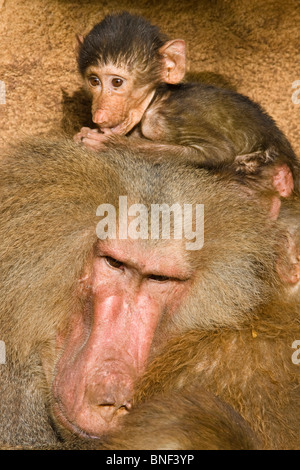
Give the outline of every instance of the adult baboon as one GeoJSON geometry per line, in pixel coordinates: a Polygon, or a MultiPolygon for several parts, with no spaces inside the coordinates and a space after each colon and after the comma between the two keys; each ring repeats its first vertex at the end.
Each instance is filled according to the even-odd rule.
{"type": "MultiPolygon", "coordinates": [[[[187,386],[193,380],[222,396],[256,429],[260,431],[268,446],[296,447],[296,411],[299,401],[298,370],[289,359],[291,340],[299,334],[299,324],[295,319],[295,303],[276,316],[269,306],[282,283],[279,278],[281,258],[281,224],[275,221],[280,206],[272,192],[260,206],[252,195],[225,177],[221,178],[187,164],[174,163],[173,156],[167,153],[157,163],[132,151],[123,152],[116,148],[101,153],[91,152],[72,142],[25,142],[0,160],[1,202],[0,206],[1,260],[1,277],[0,338],[6,343],[7,363],[1,366],[0,434],[3,444],[36,446],[51,445],[74,434],[83,438],[100,437],[115,430],[121,418],[130,410],[136,382],[144,372],[149,356],[157,355],[157,365],[165,343],[171,338],[183,335],[180,344],[174,339],[166,354],[167,364],[156,368],[164,390],[173,381],[180,389],[182,376],[187,386]],[[258,426],[252,416],[257,410],[263,413],[258,426]],[[247,350],[256,344],[251,358],[247,350]],[[256,364],[255,374],[247,360],[256,364]],[[204,244],[201,236],[204,221],[204,244]]],[[[155,383],[149,387],[143,384],[139,396],[151,397],[158,387],[155,383]]],[[[149,371],[149,383],[155,381],[155,373],[149,371]]]]}

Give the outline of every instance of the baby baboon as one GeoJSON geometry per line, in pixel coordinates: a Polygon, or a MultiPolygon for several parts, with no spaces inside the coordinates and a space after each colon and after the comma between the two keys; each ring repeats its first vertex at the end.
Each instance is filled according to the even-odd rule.
{"type": "Polygon", "coordinates": [[[90,31],[85,38],[79,38],[78,67],[92,100],[92,117],[97,129],[85,127],[75,136],[75,140],[91,148],[96,149],[118,144],[129,145],[141,150],[150,149],[153,154],[160,154],[163,149],[169,149],[175,158],[193,161],[202,166],[219,171],[227,170],[244,182],[251,183],[254,175],[256,185],[275,190],[283,197],[289,196],[294,189],[300,193],[300,165],[289,142],[272,119],[259,105],[234,91],[202,83],[182,83],[185,73],[185,42],[181,39],[171,40],[157,28],[141,17],[125,12],[107,16],[90,31]],[[289,186],[282,182],[289,178],[289,186]]]}

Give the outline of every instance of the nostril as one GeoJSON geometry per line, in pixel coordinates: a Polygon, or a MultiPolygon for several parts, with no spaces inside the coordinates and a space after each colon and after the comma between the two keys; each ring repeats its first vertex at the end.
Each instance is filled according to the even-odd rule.
{"type": "Polygon", "coordinates": [[[102,418],[106,423],[110,423],[113,419],[117,410],[114,405],[110,405],[104,404],[103,405],[99,405],[99,411],[102,418]]]}
{"type": "Polygon", "coordinates": [[[109,404],[104,404],[98,405],[98,409],[101,417],[106,423],[110,423],[115,419],[127,414],[131,407],[131,403],[129,401],[128,404],[117,407],[115,405],[109,404]]]}
{"type": "Polygon", "coordinates": [[[107,368],[108,369],[99,371],[95,382],[90,384],[87,389],[87,399],[89,404],[99,416],[99,418],[111,426],[117,423],[120,417],[128,413],[132,406],[133,384],[133,380],[132,376],[120,370],[120,365],[114,361],[108,361],[107,368]]]}

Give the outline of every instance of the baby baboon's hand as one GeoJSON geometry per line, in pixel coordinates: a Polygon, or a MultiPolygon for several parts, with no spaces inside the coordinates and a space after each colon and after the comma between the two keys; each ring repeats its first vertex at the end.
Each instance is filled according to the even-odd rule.
{"type": "Polygon", "coordinates": [[[83,127],[74,137],[74,141],[80,143],[84,145],[88,148],[95,150],[99,150],[104,148],[105,144],[108,140],[108,133],[102,133],[97,129],[91,129],[88,127],[83,127]]]}

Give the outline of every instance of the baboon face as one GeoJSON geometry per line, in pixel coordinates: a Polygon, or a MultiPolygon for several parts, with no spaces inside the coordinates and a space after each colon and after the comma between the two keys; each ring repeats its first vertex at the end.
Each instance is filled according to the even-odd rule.
{"type": "Polygon", "coordinates": [[[85,73],[85,80],[86,86],[92,98],[92,116],[93,122],[97,124],[100,130],[105,133],[109,130],[115,134],[122,135],[126,135],[141,119],[154,94],[154,91],[151,86],[137,87],[131,72],[126,67],[120,68],[112,64],[104,66],[92,66],[87,69],[85,73]]]}
{"type": "Polygon", "coordinates": [[[90,31],[85,38],[78,36],[78,65],[88,91],[92,98],[92,119],[102,133],[107,134],[127,135],[140,121],[153,98],[157,87],[161,83],[175,84],[180,82],[184,76],[185,70],[185,44],[183,40],[174,40],[168,41],[166,36],[142,17],[124,12],[120,14],[107,16],[90,31]]]}
{"type": "Polygon", "coordinates": [[[78,282],[84,297],[84,307],[82,311],[74,315],[68,329],[58,336],[59,345],[63,352],[57,364],[55,378],[52,385],[54,413],[59,421],[73,432],[98,436],[114,428],[122,415],[130,409],[135,379],[143,373],[158,324],[163,320],[170,319],[184,299],[191,283],[191,270],[178,250],[174,253],[173,245],[165,246],[163,254],[160,247],[153,247],[131,240],[113,240],[95,244],[90,268],[78,282]]]}

